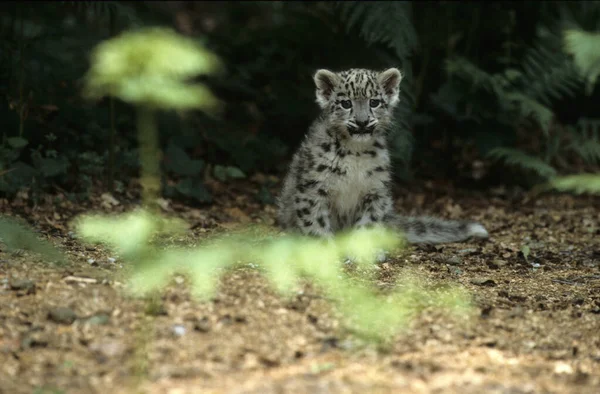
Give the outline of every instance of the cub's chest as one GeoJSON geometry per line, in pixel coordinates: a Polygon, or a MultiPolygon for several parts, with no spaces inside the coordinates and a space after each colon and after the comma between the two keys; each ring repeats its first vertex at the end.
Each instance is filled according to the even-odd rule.
{"type": "Polygon", "coordinates": [[[331,200],[332,205],[342,211],[353,211],[357,205],[361,202],[363,197],[374,189],[380,188],[388,176],[386,172],[380,170],[388,166],[388,158],[379,156],[376,154],[361,154],[359,155],[349,154],[343,157],[335,157],[332,164],[332,174],[328,177],[327,186],[331,200]]]}

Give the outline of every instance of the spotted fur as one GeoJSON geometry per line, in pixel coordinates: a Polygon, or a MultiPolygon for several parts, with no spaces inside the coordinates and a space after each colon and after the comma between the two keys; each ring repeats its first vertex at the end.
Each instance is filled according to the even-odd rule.
{"type": "Polygon", "coordinates": [[[278,200],[280,226],[308,235],[328,237],[341,230],[372,225],[377,223],[392,226],[403,231],[408,241],[412,243],[427,243],[460,242],[472,237],[485,238],[489,235],[479,223],[452,221],[423,217],[404,217],[394,214],[390,184],[391,180],[390,161],[386,138],[392,124],[392,113],[399,100],[399,85],[403,75],[397,68],[391,68],[381,72],[362,69],[353,69],[337,73],[326,70],[318,70],[314,76],[317,102],[322,110],[295,154],[278,200]]]}

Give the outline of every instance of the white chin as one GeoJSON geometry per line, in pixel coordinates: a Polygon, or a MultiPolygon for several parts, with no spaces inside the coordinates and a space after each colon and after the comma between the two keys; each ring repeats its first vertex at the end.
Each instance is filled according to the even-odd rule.
{"type": "Polygon", "coordinates": [[[366,134],[352,134],[350,135],[353,140],[362,142],[371,140],[373,138],[373,134],[369,133],[364,133],[366,134]]]}

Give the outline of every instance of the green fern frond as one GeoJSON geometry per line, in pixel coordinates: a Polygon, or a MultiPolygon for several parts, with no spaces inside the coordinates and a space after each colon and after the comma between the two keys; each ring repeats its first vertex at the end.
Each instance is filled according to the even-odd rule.
{"type": "Polygon", "coordinates": [[[359,25],[361,37],[369,44],[382,43],[393,49],[399,59],[406,59],[418,45],[418,38],[412,21],[411,2],[391,2],[377,1],[371,2],[349,1],[340,2],[336,3],[340,10],[341,19],[346,25],[348,31],[354,27],[359,25]]]}
{"type": "Polygon", "coordinates": [[[500,160],[509,165],[517,166],[524,169],[530,170],[544,178],[549,179],[556,176],[556,170],[551,166],[542,160],[517,149],[507,148],[495,148],[488,153],[488,157],[496,160],[500,160]]]}
{"type": "Polygon", "coordinates": [[[564,32],[565,51],[573,56],[575,65],[583,77],[586,81],[586,92],[589,96],[592,92],[595,84],[600,73],[600,33],[572,29],[564,32]]]}
{"type": "Polygon", "coordinates": [[[600,174],[577,174],[579,175],[574,175],[559,177],[553,179],[545,185],[544,189],[552,189],[560,191],[568,191],[577,194],[587,193],[591,194],[600,195],[600,174]]]}
{"type": "Polygon", "coordinates": [[[446,59],[444,64],[445,70],[448,75],[453,77],[457,77],[470,83],[474,89],[479,88],[483,88],[491,91],[496,90],[498,84],[493,75],[480,68],[476,65],[467,59],[462,57],[454,57],[456,58],[446,59]]]}
{"type": "Polygon", "coordinates": [[[89,13],[95,18],[100,19],[108,17],[112,14],[114,16],[118,18],[123,18],[129,22],[138,24],[139,22],[138,18],[133,10],[129,7],[117,1],[62,1],[63,4],[74,8],[75,12],[82,13],[89,13]]]}
{"type": "Polygon", "coordinates": [[[509,92],[499,96],[504,99],[516,105],[520,116],[525,119],[530,117],[534,119],[542,129],[546,135],[548,134],[551,122],[554,116],[554,114],[552,110],[531,97],[519,92],[509,92]]]}
{"type": "Polygon", "coordinates": [[[545,104],[550,104],[552,100],[557,100],[567,97],[573,97],[581,85],[581,78],[572,61],[561,51],[556,51],[551,49],[548,44],[540,42],[527,50],[522,64],[523,74],[523,86],[525,94],[545,104]]]}
{"type": "Polygon", "coordinates": [[[554,116],[552,110],[532,97],[518,90],[515,85],[526,76],[517,70],[510,69],[505,70],[504,74],[491,74],[480,68],[465,58],[458,57],[453,59],[448,59],[445,64],[446,70],[449,75],[460,78],[470,84],[473,89],[481,88],[493,93],[496,97],[501,107],[508,111],[514,111],[520,116],[514,120],[517,122],[524,119],[533,118],[547,134],[553,117],[554,116]]]}
{"type": "Polygon", "coordinates": [[[568,148],[575,153],[584,160],[585,163],[593,165],[600,163],[600,143],[599,141],[583,137],[581,137],[576,139],[576,140],[569,144],[568,148]]]}

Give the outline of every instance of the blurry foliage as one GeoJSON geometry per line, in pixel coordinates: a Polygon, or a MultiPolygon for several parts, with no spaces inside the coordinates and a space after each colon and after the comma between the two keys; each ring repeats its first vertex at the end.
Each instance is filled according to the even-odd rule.
{"type": "Polygon", "coordinates": [[[578,194],[586,193],[589,194],[600,195],[600,174],[578,174],[574,175],[557,177],[553,179],[545,185],[543,185],[541,189],[552,190],[552,189],[563,192],[570,192],[578,194]]]}
{"type": "Polygon", "coordinates": [[[30,251],[41,255],[53,263],[64,263],[65,259],[57,249],[47,241],[39,239],[33,230],[26,224],[19,220],[6,217],[0,217],[0,242],[4,244],[5,248],[8,252],[17,253],[23,251],[30,251]]]}
{"type": "Polygon", "coordinates": [[[213,199],[203,184],[204,176],[227,180],[256,172],[281,172],[316,114],[312,73],[322,67],[338,70],[352,67],[383,68],[393,66],[402,68],[406,76],[401,85],[401,104],[397,109],[397,127],[390,139],[397,177],[409,178],[415,170],[421,175],[457,176],[462,163],[481,159],[509,166],[524,176],[515,177],[501,166],[489,176],[505,176],[491,181],[506,182],[525,179],[528,184],[546,180],[556,175],[597,169],[600,154],[596,110],[600,92],[595,88],[600,69],[597,50],[600,25],[600,3],[596,1],[459,3],[455,2],[203,2],[41,2],[32,7],[25,2],[4,2],[0,7],[0,79],[2,131],[0,138],[0,194],[12,195],[25,186],[35,194],[55,185],[71,193],[72,198],[84,197],[91,186],[111,171],[122,181],[139,171],[134,111],[123,103],[104,100],[95,105],[81,101],[80,92],[91,49],[103,40],[135,27],[176,25],[222,59],[226,72],[203,83],[227,104],[218,119],[199,113],[182,116],[175,112],[158,115],[165,194],[209,202],[213,199]]]}
{"type": "MultiPolygon", "coordinates": [[[[156,110],[181,110],[200,109],[205,112],[215,113],[221,105],[219,101],[205,85],[198,83],[189,85],[188,80],[199,75],[213,74],[222,68],[219,59],[193,39],[181,35],[168,28],[147,28],[126,32],[109,40],[104,41],[94,48],[90,69],[86,75],[84,95],[92,99],[99,99],[108,96],[115,97],[134,105],[137,111],[137,131],[141,169],[142,199],[146,208],[156,207],[161,190],[161,170],[160,166],[162,153],[156,118],[156,110]]],[[[181,174],[194,175],[201,167],[201,162],[192,160],[185,161],[185,152],[175,152],[176,157],[169,162],[181,174]]]]}
{"type": "Polygon", "coordinates": [[[232,233],[206,240],[196,247],[156,247],[159,238],[162,243],[186,230],[185,224],[177,220],[171,220],[140,211],[117,217],[84,216],[77,219],[77,232],[85,241],[105,243],[124,259],[134,264],[128,287],[135,295],[147,295],[159,290],[170,281],[174,273],[187,275],[192,293],[201,299],[209,298],[214,295],[220,277],[229,268],[249,263],[259,268],[282,295],[293,295],[302,280],[308,280],[316,284],[337,305],[353,331],[369,339],[380,340],[388,338],[409,321],[412,316],[428,306],[464,313],[469,306],[467,294],[457,288],[427,289],[415,279],[405,281],[399,284],[397,292],[379,296],[372,290],[352,281],[342,269],[341,261],[344,256],[352,256],[358,266],[371,270],[379,250],[389,250],[402,246],[399,235],[380,228],[358,230],[341,235],[330,241],[312,238],[291,236],[277,236],[267,229],[249,228],[236,234],[232,233]],[[125,233],[133,236],[123,237],[125,233]]]}

